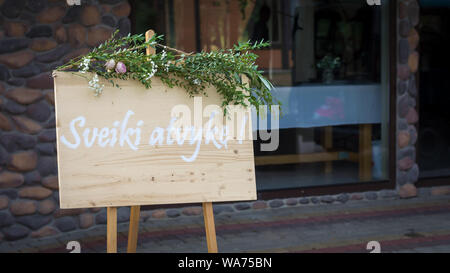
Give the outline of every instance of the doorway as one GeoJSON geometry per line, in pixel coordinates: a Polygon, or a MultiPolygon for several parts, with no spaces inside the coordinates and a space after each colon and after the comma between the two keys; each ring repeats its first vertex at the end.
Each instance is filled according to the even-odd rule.
{"type": "Polygon", "coordinates": [[[450,68],[449,64],[450,58],[450,1],[426,0],[420,1],[421,7],[421,14],[419,30],[420,38],[419,53],[420,51],[419,86],[419,121],[417,158],[420,170],[420,178],[450,177],[450,171],[450,68]]]}

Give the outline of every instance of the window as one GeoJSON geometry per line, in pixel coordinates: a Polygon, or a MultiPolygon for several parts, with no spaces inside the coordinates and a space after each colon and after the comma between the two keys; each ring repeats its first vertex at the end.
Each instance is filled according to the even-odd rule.
{"type": "Polygon", "coordinates": [[[365,1],[355,0],[180,0],[159,1],[146,1],[147,8],[143,11],[139,7],[145,1],[135,1],[137,19],[154,14],[165,19],[154,19],[153,25],[147,25],[144,29],[153,28],[164,32],[167,44],[185,51],[210,50],[230,47],[239,41],[272,40],[271,48],[257,51],[260,57],[258,64],[276,87],[273,93],[282,103],[283,116],[279,119],[279,146],[277,150],[268,152],[258,150],[260,141],[255,141],[255,159],[258,190],[266,190],[344,184],[386,180],[388,176],[388,124],[389,120],[388,53],[388,1],[382,1],[382,6],[369,6],[365,1]],[[157,5],[163,5],[162,10],[154,11],[157,5]]]}

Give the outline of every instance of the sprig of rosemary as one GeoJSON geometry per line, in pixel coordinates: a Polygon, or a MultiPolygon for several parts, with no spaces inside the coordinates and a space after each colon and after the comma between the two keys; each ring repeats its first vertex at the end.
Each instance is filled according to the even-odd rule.
{"type": "MultiPolygon", "coordinates": [[[[198,94],[207,95],[205,90],[212,85],[223,98],[222,105],[226,114],[226,105],[233,105],[254,106],[258,111],[260,105],[280,105],[279,101],[273,98],[270,91],[274,86],[262,74],[255,62],[258,57],[252,50],[259,49],[269,46],[271,44],[262,41],[257,43],[241,42],[230,49],[222,49],[210,52],[188,53],[160,44],[163,35],[155,35],[146,42],[144,34],[130,35],[123,37],[117,37],[116,31],[110,39],[101,44],[86,55],[78,57],[57,68],[58,71],[74,70],[84,72],[91,72],[108,80],[114,86],[119,87],[112,79],[120,79],[124,80],[131,79],[137,80],[147,88],[151,87],[152,77],[159,77],[163,83],[170,87],[178,86],[184,89],[191,97],[198,94]],[[126,66],[126,72],[119,73],[105,68],[105,64],[110,60],[114,60],[114,64],[120,62],[126,66]],[[145,54],[145,50],[148,46],[159,49],[157,53],[149,56],[145,54]],[[245,75],[249,80],[248,85],[242,80],[241,75],[245,75]]],[[[93,82],[96,95],[100,94],[102,90],[97,79],[89,82],[93,82]]]]}

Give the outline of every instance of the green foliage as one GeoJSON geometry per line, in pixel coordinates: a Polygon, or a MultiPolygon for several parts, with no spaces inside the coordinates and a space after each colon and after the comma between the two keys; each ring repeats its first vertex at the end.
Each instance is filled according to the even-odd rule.
{"type": "Polygon", "coordinates": [[[317,64],[317,68],[325,70],[328,69],[334,70],[336,68],[340,67],[340,58],[338,57],[333,58],[333,56],[328,54],[329,55],[324,56],[317,64]]]}
{"type": "MultiPolygon", "coordinates": [[[[184,89],[191,97],[198,94],[205,95],[208,87],[213,86],[223,98],[222,105],[226,113],[226,105],[242,105],[247,107],[253,105],[258,110],[260,105],[269,105],[280,104],[272,96],[270,92],[273,86],[262,74],[255,62],[258,56],[250,51],[269,46],[269,43],[261,41],[253,44],[249,42],[237,44],[231,49],[223,49],[211,52],[187,53],[159,44],[162,36],[153,36],[149,41],[145,41],[144,35],[129,35],[125,37],[116,37],[117,31],[111,38],[84,56],[79,57],[56,69],[59,70],[78,70],[82,72],[91,72],[108,80],[114,86],[118,86],[113,79],[134,79],[143,84],[146,88],[150,88],[153,76],[159,77],[163,83],[170,87],[178,86],[184,89]],[[113,70],[106,70],[105,65],[111,59],[116,63],[121,62],[126,66],[126,73],[118,73],[113,70]],[[159,49],[157,54],[147,56],[144,50],[149,46],[159,49]],[[249,80],[248,84],[242,81],[241,75],[245,75],[249,80]]],[[[100,95],[103,87],[96,85],[99,80],[93,78],[89,83],[90,87],[96,91],[96,95],[100,95]]]]}

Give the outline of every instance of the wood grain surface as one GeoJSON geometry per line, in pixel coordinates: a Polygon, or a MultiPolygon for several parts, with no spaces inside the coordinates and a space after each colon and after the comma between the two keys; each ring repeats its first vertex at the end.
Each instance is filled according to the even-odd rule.
{"type": "MultiPolygon", "coordinates": [[[[173,105],[185,105],[192,110],[191,122],[199,118],[194,113],[194,98],[190,97],[184,89],[167,87],[154,77],[151,89],[146,89],[139,82],[115,80],[121,88],[113,87],[108,81],[100,80],[105,86],[102,95],[95,97],[93,91],[88,88],[88,79],[92,75],[67,72],[55,72],[55,90],[60,204],[61,208],[111,207],[123,206],[160,204],[255,200],[256,194],[253,149],[253,142],[246,132],[251,132],[251,116],[247,115],[244,131],[238,129],[242,123],[236,125],[236,134],[224,145],[219,148],[212,141],[207,142],[203,133],[197,156],[193,158],[198,142],[188,136],[182,146],[175,141],[168,144],[166,136],[162,143],[151,144],[150,139],[156,127],[167,128],[171,122],[173,105]],[[127,139],[120,146],[120,136],[128,127],[132,130],[127,139]],[[121,130],[127,111],[132,111],[124,130],[121,130]],[[240,141],[235,136],[243,131],[246,137],[240,141]],[[115,127],[118,138],[113,142],[112,132],[115,127]],[[135,129],[140,129],[140,140],[135,143],[137,134],[135,129]],[[182,156],[195,159],[187,163],[182,156]],[[74,120],[81,117],[85,118],[83,122],[74,120]],[[97,136],[93,137],[94,128],[97,128],[97,136]],[[76,132],[71,131],[71,123],[76,132]],[[85,138],[83,134],[89,128],[85,138]],[[79,136],[78,143],[75,134],[79,136]]],[[[214,89],[208,89],[208,97],[202,97],[203,110],[209,105],[221,105],[221,99],[214,89]]],[[[201,126],[206,127],[210,116],[200,115],[201,126]]],[[[249,110],[241,109],[244,114],[249,110]]],[[[231,119],[225,117],[224,122],[231,119]]],[[[238,118],[233,121],[238,123],[238,118]]]]}

